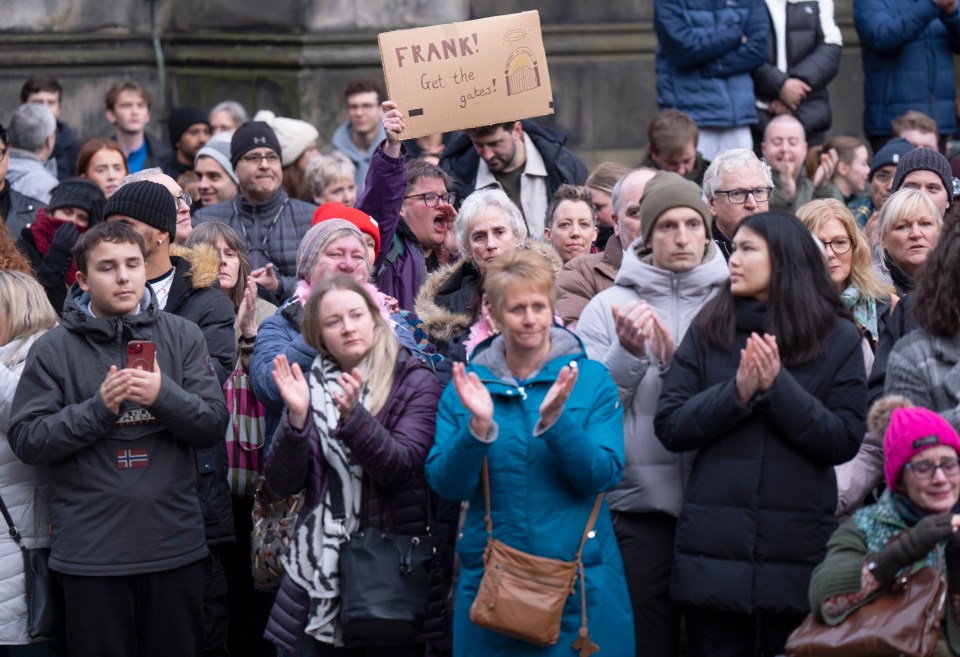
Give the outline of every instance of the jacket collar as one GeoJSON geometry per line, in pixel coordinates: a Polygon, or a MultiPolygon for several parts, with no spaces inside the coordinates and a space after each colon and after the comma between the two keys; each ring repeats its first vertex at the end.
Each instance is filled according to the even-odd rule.
{"type": "Polygon", "coordinates": [[[268,215],[272,220],[272,214],[280,209],[281,205],[289,200],[286,190],[281,186],[271,199],[261,204],[254,204],[240,194],[237,195],[235,201],[240,212],[244,215],[268,215]]]}
{"type": "Polygon", "coordinates": [[[144,294],[141,300],[139,313],[134,315],[100,318],[91,316],[86,309],[90,302],[90,295],[83,291],[76,282],[69,290],[65,303],[61,322],[67,330],[79,334],[90,334],[104,340],[118,339],[124,334],[130,335],[155,323],[160,312],[155,297],[148,284],[145,284],[144,294]]]}

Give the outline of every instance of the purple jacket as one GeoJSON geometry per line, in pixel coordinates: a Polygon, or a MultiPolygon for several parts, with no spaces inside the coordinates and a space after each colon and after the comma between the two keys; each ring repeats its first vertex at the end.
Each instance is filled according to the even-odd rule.
{"type": "Polygon", "coordinates": [[[399,216],[407,186],[407,172],[404,159],[397,164],[397,160],[382,153],[382,144],[375,156],[368,175],[364,194],[357,206],[381,221],[381,250],[375,262],[373,274],[378,290],[397,299],[400,309],[412,310],[417,292],[427,277],[426,262],[419,244],[413,234],[399,216]],[[394,214],[388,215],[386,210],[393,207],[384,204],[383,218],[370,212],[362,205],[368,194],[391,199],[398,199],[394,214]]]}
{"type": "MultiPolygon", "coordinates": [[[[385,405],[375,417],[359,406],[337,430],[335,435],[349,447],[353,456],[364,468],[360,526],[381,528],[403,534],[423,533],[427,526],[427,508],[429,491],[424,476],[424,462],[433,442],[438,404],[441,391],[433,371],[404,349],[398,358],[393,385],[385,405]]],[[[294,431],[285,415],[274,436],[265,464],[264,476],[272,494],[286,497],[306,488],[305,512],[316,507],[326,488],[324,461],[320,452],[318,433],[310,418],[302,431],[294,431]]],[[[296,652],[304,633],[308,604],[307,593],[285,576],[281,583],[264,637],[284,649],[296,652]]],[[[427,634],[442,634],[446,610],[444,585],[437,580],[428,609],[427,634]]]]}

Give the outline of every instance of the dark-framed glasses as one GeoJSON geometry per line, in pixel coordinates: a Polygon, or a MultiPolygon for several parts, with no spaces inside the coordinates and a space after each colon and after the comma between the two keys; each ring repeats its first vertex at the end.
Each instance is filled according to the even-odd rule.
{"type": "Polygon", "coordinates": [[[773,187],[759,187],[761,188],[747,189],[721,190],[716,190],[713,194],[725,194],[731,204],[744,204],[751,193],[757,203],[768,201],[773,187]]]}
{"type": "Polygon", "coordinates": [[[939,463],[929,460],[923,460],[905,464],[904,469],[910,470],[917,479],[926,480],[932,478],[937,469],[941,469],[946,477],[956,476],[960,471],[960,458],[954,457],[942,459],[939,463]]]}
{"type": "Polygon", "coordinates": [[[441,195],[431,192],[427,193],[406,195],[405,198],[421,197],[424,203],[427,207],[433,208],[437,206],[441,200],[450,205],[454,204],[457,197],[456,193],[450,192],[441,195]]]}
{"type": "Polygon", "coordinates": [[[248,154],[241,157],[239,159],[253,166],[258,166],[264,159],[269,164],[273,165],[279,162],[281,158],[276,152],[271,151],[264,154],[248,154]]]}
{"type": "Polygon", "coordinates": [[[823,243],[825,249],[828,248],[832,250],[834,254],[841,255],[850,251],[852,247],[852,240],[849,238],[837,238],[823,243]]]}

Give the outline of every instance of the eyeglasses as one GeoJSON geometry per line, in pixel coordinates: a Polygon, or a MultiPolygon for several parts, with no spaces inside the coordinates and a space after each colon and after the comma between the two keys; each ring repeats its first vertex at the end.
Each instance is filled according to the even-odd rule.
{"type": "Polygon", "coordinates": [[[192,198],[188,192],[184,191],[178,196],[172,196],[176,203],[182,202],[189,209],[192,205],[192,198]]]}
{"type": "Polygon", "coordinates": [[[908,469],[913,472],[915,477],[922,480],[932,479],[937,469],[941,469],[946,477],[956,476],[960,471],[960,458],[946,458],[937,463],[930,460],[923,460],[913,463],[908,463],[904,465],[904,469],[908,469]]]}
{"type": "Polygon", "coordinates": [[[744,204],[748,196],[752,194],[756,202],[764,202],[768,200],[772,191],[772,187],[760,187],[762,188],[727,190],[716,190],[713,194],[723,194],[727,195],[728,201],[733,204],[744,204]]]}
{"type": "Polygon", "coordinates": [[[847,253],[852,247],[852,240],[849,238],[838,238],[827,242],[823,242],[824,248],[828,248],[832,250],[834,254],[839,255],[847,253]]]}
{"type": "Polygon", "coordinates": [[[277,164],[280,160],[280,156],[275,152],[271,151],[262,155],[256,154],[249,154],[243,156],[239,159],[253,166],[258,166],[264,160],[266,160],[268,164],[277,164]]]}
{"type": "Polygon", "coordinates": [[[456,193],[450,192],[442,195],[431,192],[427,193],[406,195],[404,198],[422,197],[425,206],[432,208],[437,207],[440,201],[441,200],[450,205],[454,204],[457,196],[456,193]]]}

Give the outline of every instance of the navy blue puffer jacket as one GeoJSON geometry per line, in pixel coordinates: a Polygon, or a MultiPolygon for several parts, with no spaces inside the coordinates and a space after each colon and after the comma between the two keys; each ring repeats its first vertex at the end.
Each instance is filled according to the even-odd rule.
{"type": "Polygon", "coordinates": [[[768,16],[763,0],[655,0],[654,25],[658,40],[656,55],[658,102],[660,109],[676,108],[690,115],[699,126],[723,128],[751,125],[757,122],[753,81],[749,73],[765,62],[767,57],[769,29],[768,16]]]}

